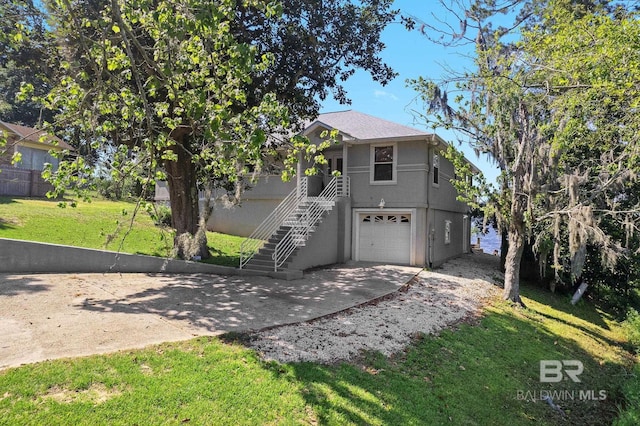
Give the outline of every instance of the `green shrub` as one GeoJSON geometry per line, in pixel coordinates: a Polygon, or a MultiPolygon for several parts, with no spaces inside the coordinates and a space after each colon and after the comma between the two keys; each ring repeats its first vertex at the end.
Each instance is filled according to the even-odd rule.
{"type": "Polygon", "coordinates": [[[634,309],[630,309],[627,315],[627,317],[623,324],[624,324],[628,337],[629,341],[633,346],[636,353],[640,353],[640,314],[634,309]]]}
{"type": "Polygon", "coordinates": [[[618,426],[635,426],[640,424],[640,365],[636,364],[633,371],[632,376],[623,386],[623,392],[625,401],[625,405],[618,418],[614,420],[613,425],[618,426]]]}
{"type": "Polygon", "coordinates": [[[135,199],[141,196],[143,191],[142,185],[134,177],[126,177],[122,179],[114,179],[110,177],[101,177],[96,180],[96,185],[99,194],[105,198],[111,200],[126,200],[135,199]]]}
{"type": "Polygon", "coordinates": [[[165,205],[159,204],[149,212],[154,222],[157,226],[161,226],[170,227],[172,223],[172,218],[171,211],[170,207],[165,205]]]}
{"type": "MultiPolygon", "coordinates": [[[[630,378],[623,386],[623,392],[625,401],[625,405],[620,415],[613,424],[617,426],[628,426],[640,424],[640,364],[636,364],[630,378]]],[[[633,347],[636,354],[640,353],[640,314],[634,309],[630,309],[623,324],[625,328],[629,342],[633,347]]]]}

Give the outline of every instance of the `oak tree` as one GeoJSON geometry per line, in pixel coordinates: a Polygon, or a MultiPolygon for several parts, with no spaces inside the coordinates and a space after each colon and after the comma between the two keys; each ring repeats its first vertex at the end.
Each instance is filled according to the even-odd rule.
{"type": "MultiPolygon", "coordinates": [[[[376,79],[386,84],[395,74],[378,57],[383,46],[379,39],[381,31],[394,17],[390,0],[332,1],[294,0],[275,1],[241,0],[202,1],[188,0],[78,1],[59,0],[47,2],[62,57],[57,85],[46,98],[47,106],[58,112],[55,125],[66,130],[83,152],[98,152],[101,158],[121,160],[113,165],[114,174],[138,170],[137,179],[148,189],[157,179],[166,178],[169,187],[173,226],[177,232],[175,243],[178,254],[187,257],[207,255],[204,217],[199,214],[198,191],[214,183],[240,194],[244,182],[275,158],[284,157],[288,169],[282,175],[290,177],[298,152],[310,149],[304,139],[290,137],[303,121],[318,114],[319,102],[330,91],[341,101],[347,100],[340,83],[358,68],[368,69],[376,79]]],[[[81,186],[91,172],[90,165],[80,156],[75,161],[63,163],[53,178],[61,189],[81,186]]]]}

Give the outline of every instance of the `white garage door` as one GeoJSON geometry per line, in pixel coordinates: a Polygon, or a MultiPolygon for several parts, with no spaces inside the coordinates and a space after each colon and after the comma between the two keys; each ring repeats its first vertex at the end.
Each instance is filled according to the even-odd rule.
{"type": "Polygon", "coordinates": [[[359,214],[359,234],[358,238],[359,248],[359,260],[366,261],[384,262],[406,264],[410,264],[411,232],[411,214],[359,214]]]}

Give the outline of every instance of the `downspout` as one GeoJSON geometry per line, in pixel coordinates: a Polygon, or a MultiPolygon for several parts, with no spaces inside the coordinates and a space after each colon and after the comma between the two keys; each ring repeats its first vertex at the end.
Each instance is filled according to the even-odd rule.
{"type": "Polygon", "coordinates": [[[433,218],[430,218],[431,208],[430,209],[431,203],[432,190],[431,192],[432,180],[431,172],[432,170],[433,148],[434,138],[428,141],[427,160],[427,166],[426,199],[427,203],[426,220],[427,230],[428,234],[427,239],[427,263],[429,268],[433,268],[433,251],[435,232],[433,222],[433,218]]]}
{"type": "MultiPolygon", "coordinates": [[[[343,224],[342,245],[341,243],[342,251],[342,261],[349,260],[352,258],[351,256],[353,244],[352,237],[353,239],[353,225],[352,221],[353,217],[351,209],[350,194],[349,192],[349,198],[344,198],[340,200],[342,208],[341,214],[339,218],[341,224],[343,224]]],[[[348,148],[347,143],[342,137],[343,149],[343,164],[342,175],[348,182],[348,148]]],[[[347,181],[346,185],[350,185],[347,181]]]]}
{"type": "Polygon", "coordinates": [[[429,263],[429,268],[433,268],[433,250],[435,238],[435,230],[432,224],[429,231],[429,260],[428,265],[429,263]]]}

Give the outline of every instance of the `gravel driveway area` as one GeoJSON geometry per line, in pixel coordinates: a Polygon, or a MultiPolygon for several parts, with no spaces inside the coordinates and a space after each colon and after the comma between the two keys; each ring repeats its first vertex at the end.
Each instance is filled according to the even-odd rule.
{"type": "Polygon", "coordinates": [[[499,257],[483,254],[470,254],[452,260],[433,271],[423,271],[401,289],[392,294],[323,318],[297,324],[276,327],[249,335],[249,345],[259,352],[264,359],[286,362],[309,361],[323,363],[333,363],[352,359],[367,351],[378,351],[388,356],[404,349],[418,333],[432,334],[463,319],[469,315],[476,314],[487,298],[497,296],[500,290],[499,285],[504,276],[498,271],[499,257]]]}

